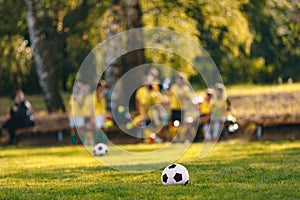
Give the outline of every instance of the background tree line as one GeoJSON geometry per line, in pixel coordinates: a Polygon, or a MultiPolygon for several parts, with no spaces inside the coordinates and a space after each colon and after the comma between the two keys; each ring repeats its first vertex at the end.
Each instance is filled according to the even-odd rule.
{"type": "MultiPolygon", "coordinates": [[[[26,93],[43,93],[49,111],[64,110],[58,91],[71,91],[76,74],[85,57],[100,42],[113,35],[126,30],[142,27],[161,27],[183,32],[207,50],[220,70],[225,84],[248,83],[274,83],[279,76],[285,80],[290,76],[296,81],[300,80],[300,3],[296,0],[189,0],[155,0],[151,1],[139,0],[53,0],[0,0],[0,95],[7,95],[17,88],[23,88],[26,93]],[[38,65],[38,53],[44,62],[38,65]],[[46,99],[49,92],[56,97],[46,99]],[[45,76],[45,71],[49,72],[49,77],[45,76]],[[35,44],[37,48],[33,48],[35,44]]],[[[140,63],[147,62],[162,63],[180,70],[186,67],[186,63],[180,58],[175,55],[166,57],[163,53],[156,52],[154,57],[152,52],[150,50],[143,52],[133,52],[144,57],[140,60],[133,59],[135,55],[130,55],[111,64],[106,76],[111,86],[121,73],[140,63]],[[113,70],[118,67],[124,70],[113,70]]],[[[190,72],[191,81],[195,83],[202,79],[193,74],[193,70],[185,70],[190,72]]]]}

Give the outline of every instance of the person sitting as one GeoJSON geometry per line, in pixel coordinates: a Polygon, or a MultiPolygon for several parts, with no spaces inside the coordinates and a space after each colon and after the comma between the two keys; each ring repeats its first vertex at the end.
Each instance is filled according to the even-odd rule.
{"type": "Polygon", "coordinates": [[[25,96],[23,92],[24,91],[18,90],[15,92],[14,103],[10,108],[9,115],[10,113],[10,118],[2,125],[1,130],[3,129],[7,129],[9,133],[10,137],[9,142],[10,145],[16,144],[15,131],[18,129],[25,127],[30,127],[35,125],[32,107],[29,101],[25,100],[25,96]]]}

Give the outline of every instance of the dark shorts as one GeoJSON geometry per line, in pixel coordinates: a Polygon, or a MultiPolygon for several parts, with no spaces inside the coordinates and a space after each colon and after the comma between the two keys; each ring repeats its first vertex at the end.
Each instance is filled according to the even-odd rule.
{"type": "Polygon", "coordinates": [[[171,119],[174,123],[175,120],[178,120],[180,123],[184,118],[184,111],[180,110],[172,110],[171,113],[171,119]]]}

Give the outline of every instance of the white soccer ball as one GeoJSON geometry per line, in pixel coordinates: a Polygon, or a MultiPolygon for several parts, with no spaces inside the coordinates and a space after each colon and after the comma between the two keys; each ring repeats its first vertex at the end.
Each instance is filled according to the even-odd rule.
{"type": "Polygon", "coordinates": [[[168,166],[163,170],[161,178],[163,186],[164,185],[187,185],[189,180],[189,174],[187,169],[182,165],[174,163],[168,166]]]}
{"type": "Polygon", "coordinates": [[[108,154],[108,148],[106,144],[102,143],[98,143],[98,144],[94,146],[93,151],[93,155],[96,156],[102,156],[108,154]]]}

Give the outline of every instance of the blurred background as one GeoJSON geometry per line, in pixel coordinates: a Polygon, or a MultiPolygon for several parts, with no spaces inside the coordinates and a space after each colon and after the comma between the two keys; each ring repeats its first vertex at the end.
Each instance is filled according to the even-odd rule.
{"type": "MultiPolygon", "coordinates": [[[[31,102],[35,111],[43,114],[66,111],[69,97],[72,92],[73,84],[80,66],[84,59],[94,47],[108,38],[118,33],[135,28],[152,27],[167,28],[185,34],[206,50],[212,58],[221,73],[224,82],[232,99],[233,107],[240,118],[251,118],[253,114],[264,114],[276,116],[296,115],[300,112],[299,104],[300,56],[300,3],[296,0],[177,0],[155,0],[151,1],[137,0],[37,0],[0,0],[0,115],[5,115],[13,100],[11,96],[16,89],[23,89],[28,98],[31,102]]],[[[166,56],[164,52],[149,50],[135,52],[110,64],[105,76],[109,89],[113,88],[117,78],[134,66],[144,63],[160,63],[186,73],[190,83],[201,92],[206,87],[202,79],[188,63],[178,55],[170,54],[166,56]]],[[[143,42],[142,34],[134,37],[141,37],[139,41],[143,42]]],[[[105,60],[101,60],[103,66],[107,64],[105,60]]],[[[164,75],[164,71],[159,72],[164,75]]]]}

